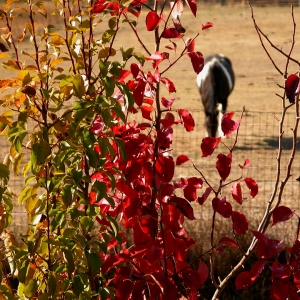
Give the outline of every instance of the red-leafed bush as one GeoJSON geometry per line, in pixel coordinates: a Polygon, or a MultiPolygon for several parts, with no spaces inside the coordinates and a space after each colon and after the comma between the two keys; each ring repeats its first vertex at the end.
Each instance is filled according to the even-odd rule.
{"type": "MultiPolygon", "coordinates": [[[[188,107],[174,109],[176,86],[166,71],[175,67],[178,59],[187,59],[192,72],[199,73],[203,69],[204,59],[201,52],[196,51],[196,39],[201,31],[215,26],[210,22],[204,23],[195,37],[186,37],[186,31],[180,19],[184,7],[181,1],[170,2],[170,7],[141,1],[54,1],[53,12],[47,11],[44,1],[27,1],[25,6],[11,6],[14,1],[7,1],[0,11],[2,38],[0,45],[2,66],[15,74],[0,81],[2,113],[0,119],[2,136],[6,136],[11,146],[0,166],[0,231],[4,246],[1,254],[0,283],[0,299],[154,299],[200,299],[207,284],[214,284],[214,299],[222,299],[221,293],[229,282],[234,283],[237,292],[252,286],[268,269],[270,276],[270,299],[297,299],[300,286],[300,260],[299,229],[295,234],[295,243],[288,247],[281,238],[268,237],[267,228],[299,216],[296,212],[281,203],[282,192],[289,178],[297,143],[297,131],[299,119],[299,75],[293,73],[286,78],[282,96],[283,116],[288,108],[296,108],[293,144],[285,178],[276,177],[274,191],[268,200],[265,212],[257,229],[249,221],[243,203],[259,196],[259,187],[254,178],[245,177],[250,161],[246,158],[243,164],[235,160],[235,152],[244,113],[237,117],[232,111],[224,114],[221,125],[225,137],[215,138],[207,137],[199,141],[199,155],[204,159],[214,159],[218,182],[211,182],[209,178],[185,153],[173,157],[172,146],[175,126],[183,126],[187,134],[195,129],[195,121],[188,107]],[[28,233],[22,237],[23,245],[15,245],[13,235],[7,228],[13,222],[12,213],[14,196],[19,205],[24,205],[28,218],[28,233]],[[199,210],[208,202],[211,209],[211,216],[206,226],[210,236],[209,240],[191,238],[184,225],[185,220],[198,223],[195,207],[199,210]],[[116,50],[116,40],[122,26],[127,26],[126,34],[131,31],[144,54],[125,44],[116,50]],[[227,274],[219,276],[216,271],[216,259],[223,259],[228,247],[234,252],[227,274]],[[38,13],[46,19],[49,14],[61,16],[62,22],[45,26],[42,34],[36,31],[38,13]],[[23,175],[25,179],[20,192],[11,191],[9,179],[12,172],[23,175]],[[20,10],[30,18],[18,38],[13,34],[12,23],[21,20],[20,10]],[[183,165],[195,168],[197,176],[175,178],[176,168],[183,165]],[[137,23],[145,28],[153,39],[155,51],[150,50],[137,29],[137,23]],[[217,220],[224,220],[230,230],[222,237],[216,238],[217,220]],[[189,260],[189,253],[200,244],[206,249],[189,260]],[[232,166],[240,166],[240,178],[230,178],[232,166]],[[239,241],[250,234],[253,240],[244,249],[239,241]],[[101,38],[95,38],[99,24],[105,24],[101,38]],[[22,48],[26,35],[33,45],[29,48],[22,48]],[[182,43],[182,50],[178,55],[176,43],[182,43]],[[220,154],[220,144],[226,145],[225,150],[220,154]],[[231,187],[229,194],[224,192],[226,185],[231,187]],[[138,122],[136,116],[142,116],[144,121],[138,122]],[[233,143],[229,143],[229,136],[234,137],[233,143]]],[[[186,6],[196,17],[197,5],[195,0],[185,0],[186,6]]],[[[279,147],[277,176],[280,170],[281,152],[279,147]]],[[[286,56],[288,65],[291,55],[291,50],[286,56]]],[[[279,142],[284,134],[280,126],[279,142]]],[[[257,33],[263,35],[256,24],[257,33]]],[[[281,75],[288,74],[287,68],[281,75]]]]}

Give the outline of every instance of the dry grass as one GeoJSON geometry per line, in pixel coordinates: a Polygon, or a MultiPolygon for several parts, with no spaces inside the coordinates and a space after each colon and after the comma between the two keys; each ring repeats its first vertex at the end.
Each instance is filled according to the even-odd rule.
{"type": "MultiPolygon", "coordinates": [[[[245,158],[250,158],[252,162],[251,167],[247,172],[247,176],[252,177],[259,182],[270,182],[260,186],[260,194],[254,199],[248,199],[244,206],[245,214],[251,221],[250,229],[254,229],[263,213],[263,209],[271,194],[276,171],[276,146],[277,122],[272,113],[278,116],[281,109],[281,101],[274,93],[282,93],[276,84],[283,85],[283,80],[274,69],[271,63],[263,51],[253,25],[249,8],[245,6],[207,6],[199,5],[199,11],[196,19],[186,10],[182,17],[182,22],[186,29],[186,37],[194,37],[201,29],[201,24],[210,21],[214,23],[215,27],[203,32],[197,40],[197,50],[206,55],[213,53],[223,53],[231,58],[236,76],[236,83],[234,91],[229,100],[228,111],[241,111],[242,107],[246,106],[246,113],[240,133],[243,140],[234,156],[233,170],[231,180],[241,175],[237,163],[242,164],[245,158]]],[[[211,182],[218,184],[215,167],[215,155],[211,158],[201,159],[200,146],[201,140],[204,136],[203,113],[195,82],[195,75],[192,69],[188,58],[184,57],[165,75],[175,82],[177,90],[174,108],[187,108],[193,113],[197,121],[197,127],[195,132],[187,134],[181,129],[176,129],[173,156],[184,153],[190,156],[211,182]]],[[[259,25],[276,46],[280,47],[287,52],[291,44],[292,32],[291,9],[287,7],[254,7],[254,12],[259,25]]],[[[186,227],[190,234],[198,240],[200,245],[207,245],[211,218],[211,209],[209,199],[204,206],[195,206],[195,212],[198,222],[186,222],[186,227]]],[[[284,197],[284,205],[290,205],[294,209],[299,209],[299,185],[295,185],[295,179],[300,174],[299,161],[292,173],[291,182],[284,197]]],[[[136,42],[134,35],[130,34],[128,27],[124,26],[116,42],[116,50],[120,46],[127,48],[135,46],[142,52],[142,49],[136,42]]],[[[293,220],[287,224],[277,225],[272,234],[286,237],[287,241],[291,242],[295,236],[296,220],[293,220]]],[[[150,50],[154,51],[154,45],[149,33],[145,31],[145,26],[142,21],[138,26],[140,34],[150,50]]],[[[230,225],[228,220],[223,220],[219,216],[217,231],[219,235],[230,233],[230,225]]],[[[178,168],[176,176],[198,176],[197,172],[190,166],[178,168]]],[[[288,132],[294,117],[290,117],[284,135],[285,147],[289,150],[291,138],[288,132]]],[[[274,59],[283,70],[286,61],[277,53],[270,49],[274,55],[274,59]]],[[[22,229],[24,219],[19,216],[15,218],[14,225],[22,229]]],[[[16,76],[10,72],[1,71],[1,78],[16,76]]],[[[15,29],[16,34],[23,31],[21,24],[17,23],[15,29]]],[[[32,45],[28,42],[25,46],[24,51],[32,51],[32,45]]],[[[106,25],[104,21],[98,32],[99,38],[106,25]]],[[[298,59],[300,48],[296,47],[293,56],[298,59]]],[[[224,299],[244,299],[239,294],[224,299]]],[[[295,7],[296,20],[299,19],[300,9],[295,7]]],[[[230,199],[230,190],[226,189],[223,194],[230,199]]],[[[299,70],[293,65],[288,72],[294,72],[299,70]]],[[[261,297],[251,298],[248,293],[246,299],[264,299],[261,297]]],[[[161,92],[163,96],[169,97],[165,90],[161,92]]],[[[233,140],[229,139],[224,142],[231,144],[233,140]]],[[[199,248],[200,253],[208,249],[199,248]]],[[[171,54],[171,59],[175,59],[175,54],[171,54]]],[[[234,261],[230,261],[229,266],[234,265],[234,261]]],[[[228,271],[228,263],[223,268],[228,271]]],[[[62,21],[53,18],[56,23],[62,21]]],[[[0,162],[5,154],[0,155],[0,162]]],[[[284,159],[284,166],[289,156],[284,159]]],[[[179,49],[181,41],[177,41],[179,49]]],[[[247,236],[245,244],[250,240],[247,236]]],[[[299,160],[298,152],[295,159],[299,160]]],[[[16,185],[22,185],[19,180],[16,185]]],[[[222,268],[221,262],[217,264],[222,268]]],[[[233,254],[234,259],[238,258],[233,254]]]]}

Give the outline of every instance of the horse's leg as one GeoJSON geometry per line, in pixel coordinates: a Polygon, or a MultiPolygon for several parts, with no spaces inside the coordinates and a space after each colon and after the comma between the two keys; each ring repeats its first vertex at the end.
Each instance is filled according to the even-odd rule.
{"type": "Polygon", "coordinates": [[[206,111],[205,113],[206,115],[206,128],[208,136],[212,137],[216,137],[216,134],[218,126],[218,112],[215,112],[211,113],[206,111]]]}
{"type": "Polygon", "coordinates": [[[222,120],[224,113],[225,113],[223,109],[223,106],[220,102],[217,107],[218,117],[217,124],[218,122],[218,133],[219,137],[223,137],[224,134],[223,133],[221,126],[222,120]]]}
{"type": "Polygon", "coordinates": [[[221,103],[219,103],[217,107],[217,111],[219,112],[218,121],[218,132],[220,137],[223,137],[224,135],[224,134],[221,127],[222,120],[223,116],[226,112],[227,106],[227,98],[221,101],[221,103]]]}

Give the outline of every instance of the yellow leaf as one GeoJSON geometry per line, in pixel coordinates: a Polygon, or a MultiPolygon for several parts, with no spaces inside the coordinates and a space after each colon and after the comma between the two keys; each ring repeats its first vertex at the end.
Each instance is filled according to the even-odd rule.
{"type": "Polygon", "coordinates": [[[11,56],[7,53],[0,53],[0,59],[3,58],[10,58],[11,56]]]}
{"type": "Polygon", "coordinates": [[[7,117],[0,116],[0,122],[10,126],[12,125],[12,118],[5,118],[7,117]]]}
{"type": "Polygon", "coordinates": [[[15,82],[15,80],[9,79],[3,79],[5,80],[0,80],[0,88],[4,88],[13,86],[13,85],[15,82]]]}
{"type": "Polygon", "coordinates": [[[21,163],[23,156],[24,158],[24,153],[19,153],[14,157],[13,164],[13,170],[16,175],[20,174],[19,173],[21,163]]]}
{"type": "Polygon", "coordinates": [[[50,43],[50,45],[57,47],[61,46],[66,44],[64,39],[59,35],[54,35],[51,40],[50,43]]]}
{"type": "Polygon", "coordinates": [[[2,63],[3,67],[8,70],[20,70],[20,68],[16,61],[14,60],[9,60],[5,63],[2,63]]]}
{"type": "Polygon", "coordinates": [[[111,51],[109,47],[107,47],[105,48],[100,50],[98,56],[98,58],[106,58],[108,56],[115,56],[116,54],[116,50],[112,48],[111,47],[111,51]]]}

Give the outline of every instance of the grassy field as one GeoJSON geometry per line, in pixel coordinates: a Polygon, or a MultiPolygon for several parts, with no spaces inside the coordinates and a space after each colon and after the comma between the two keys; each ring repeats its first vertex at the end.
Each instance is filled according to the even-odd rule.
{"type": "MultiPolygon", "coordinates": [[[[243,206],[245,215],[251,220],[250,229],[254,229],[271,194],[276,171],[277,122],[276,117],[280,117],[281,102],[276,93],[281,94],[281,89],[277,86],[285,84],[283,79],[274,68],[261,46],[251,18],[251,12],[249,6],[209,6],[199,5],[197,18],[195,19],[186,7],[182,17],[182,23],[186,30],[186,38],[194,37],[198,32],[202,33],[196,41],[196,49],[206,55],[213,53],[222,53],[228,56],[232,61],[236,77],[235,89],[229,99],[228,110],[240,112],[245,105],[246,112],[242,125],[238,150],[234,155],[233,171],[230,179],[238,178],[241,174],[237,164],[243,164],[245,158],[250,158],[252,163],[246,174],[259,182],[259,195],[254,199],[248,198],[243,206]],[[213,22],[216,26],[205,31],[201,32],[201,23],[213,22]]],[[[200,151],[201,140],[205,135],[203,115],[203,110],[195,82],[196,76],[187,57],[183,57],[165,76],[173,80],[177,90],[174,108],[185,108],[191,111],[197,122],[196,131],[187,135],[182,128],[176,129],[173,150],[174,157],[180,154],[186,154],[194,160],[197,165],[214,185],[219,184],[215,164],[216,158],[202,159],[200,151]]],[[[293,28],[291,16],[291,7],[273,7],[254,7],[254,13],[257,23],[277,47],[288,52],[291,45],[293,28]]],[[[198,240],[200,244],[209,238],[212,212],[209,199],[204,206],[195,205],[195,214],[197,222],[186,222],[186,228],[192,236],[198,240]]],[[[297,162],[293,170],[291,181],[284,196],[284,205],[290,205],[292,209],[300,209],[299,200],[300,186],[295,180],[300,174],[300,165],[299,152],[296,156],[297,162]]],[[[116,49],[121,46],[127,48],[135,46],[138,50],[143,51],[128,27],[124,25],[116,41],[116,49]]],[[[297,218],[286,224],[280,224],[273,229],[272,234],[286,238],[289,243],[295,238],[295,230],[297,226],[297,218]]],[[[290,115],[285,129],[284,144],[286,151],[283,164],[282,175],[288,158],[291,145],[291,136],[288,132],[293,125],[293,116],[290,115]]],[[[145,25],[141,20],[138,26],[138,31],[150,51],[154,51],[154,44],[150,34],[145,30],[145,25]]],[[[14,225],[17,231],[25,232],[26,217],[21,207],[15,214],[14,225]]],[[[218,235],[230,233],[230,220],[224,220],[219,216],[217,220],[218,235]]],[[[190,165],[178,168],[176,176],[199,176],[190,165]]],[[[279,54],[268,46],[268,48],[279,68],[284,72],[285,60],[279,54]]],[[[299,31],[296,35],[296,45],[292,56],[296,59],[300,58],[299,31]]],[[[23,29],[22,24],[16,23],[14,35],[19,36],[23,29]]],[[[4,78],[15,76],[13,73],[1,70],[0,77],[4,78]]],[[[24,51],[33,51],[33,47],[29,42],[24,45],[24,51]]],[[[300,16],[300,10],[297,6],[294,10],[296,22],[300,16]]],[[[288,73],[299,71],[295,64],[290,66],[288,73]]],[[[22,178],[14,178],[17,187],[22,185],[22,178]]],[[[223,194],[230,200],[230,189],[225,189],[223,194]]],[[[181,41],[177,40],[178,54],[182,48],[181,41]]],[[[43,18],[38,21],[39,30],[42,30],[43,18]]],[[[106,24],[97,32],[99,39],[106,24]]],[[[227,299],[246,299],[238,295],[227,299]]],[[[162,96],[170,97],[166,91],[162,90],[162,96]]],[[[170,53],[171,60],[176,58],[176,54],[170,53]]],[[[227,139],[226,143],[231,144],[233,139],[227,139]]],[[[170,41],[165,41],[163,45],[170,45],[170,41]]],[[[52,17],[52,22],[60,22],[52,17]]],[[[3,158],[4,153],[0,155],[0,162],[3,158]]],[[[253,299],[259,299],[255,293],[253,299]]],[[[208,250],[200,247],[199,251],[208,250]]],[[[235,206],[236,211],[241,207],[235,206]]],[[[249,300],[253,296],[247,295],[249,300]]],[[[5,143],[4,138],[0,142],[5,143]]]]}
{"type": "MultiPolygon", "coordinates": [[[[196,50],[206,55],[213,53],[223,53],[231,59],[236,76],[235,88],[229,99],[228,111],[241,111],[244,105],[246,112],[241,131],[244,140],[240,142],[235,162],[235,169],[239,172],[237,164],[242,164],[245,158],[254,159],[252,167],[249,172],[248,176],[252,176],[263,182],[271,182],[268,187],[262,186],[260,195],[249,203],[249,214],[256,216],[262,214],[261,206],[265,204],[271,192],[276,163],[276,144],[277,122],[272,113],[279,117],[281,109],[281,101],[275,94],[281,94],[281,90],[277,85],[283,85],[283,79],[274,68],[262,48],[254,27],[250,9],[247,5],[243,6],[211,6],[199,4],[197,19],[193,17],[186,7],[182,17],[182,23],[186,30],[186,38],[193,37],[200,32],[200,36],[196,39],[196,50]],[[201,24],[209,21],[213,22],[215,26],[202,32],[201,31],[201,24]]],[[[217,180],[216,172],[214,168],[215,158],[209,160],[210,165],[204,160],[200,158],[200,143],[205,134],[204,128],[203,111],[195,81],[196,75],[193,71],[188,57],[184,57],[164,75],[174,81],[176,89],[174,108],[187,108],[194,114],[197,124],[196,131],[187,135],[179,128],[174,144],[173,151],[174,156],[184,153],[189,155],[212,181],[217,180]]],[[[287,7],[254,7],[254,14],[258,24],[276,46],[287,52],[291,45],[293,29],[291,15],[291,8],[287,7]]],[[[142,47],[136,42],[136,38],[130,31],[126,25],[122,27],[116,41],[115,49],[121,47],[128,48],[134,46],[142,52],[142,47]]],[[[142,17],[138,27],[139,34],[151,52],[155,50],[152,38],[152,33],[146,32],[142,17]]],[[[292,200],[296,210],[298,206],[299,185],[294,185],[289,189],[290,193],[286,198],[292,200]]],[[[283,71],[285,66],[285,59],[268,46],[268,48],[279,68],[283,71]]],[[[178,168],[177,176],[197,176],[194,170],[190,167],[178,168]]],[[[19,36],[23,29],[23,25],[19,22],[14,25],[14,35],[19,36]]],[[[292,56],[297,59],[300,53],[297,38],[300,34],[296,34],[296,46],[292,56]]],[[[197,209],[197,217],[204,220],[210,213],[197,209]]],[[[1,78],[15,76],[10,72],[1,70],[1,78]]],[[[38,23],[38,30],[42,30],[45,20],[39,16],[38,23]]],[[[32,51],[33,47],[28,40],[23,49],[28,52],[32,51]]],[[[99,39],[106,25],[104,21],[97,34],[99,39]]],[[[295,19],[299,19],[300,10],[298,7],[294,9],[295,19]]],[[[298,67],[292,64],[289,69],[289,73],[296,72],[298,67]]],[[[182,40],[177,40],[178,49],[177,54],[182,50],[182,40]]],[[[62,21],[51,16],[50,22],[57,24],[62,21]]],[[[171,52],[170,57],[171,62],[176,58],[176,54],[171,52]]],[[[170,97],[166,91],[162,90],[162,96],[170,97]]],[[[285,137],[289,149],[290,135],[285,137]]],[[[291,117],[288,126],[292,127],[293,117],[291,117]]],[[[170,45],[170,41],[164,41],[163,46],[170,45]]],[[[197,226],[193,226],[193,231],[198,232],[197,226]]],[[[21,185],[19,177],[16,185],[21,185]]],[[[233,172],[233,179],[238,174],[233,172]]],[[[167,50],[162,47],[162,51],[167,50]]],[[[231,143],[230,139],[226,142],[231,143]]]]}

